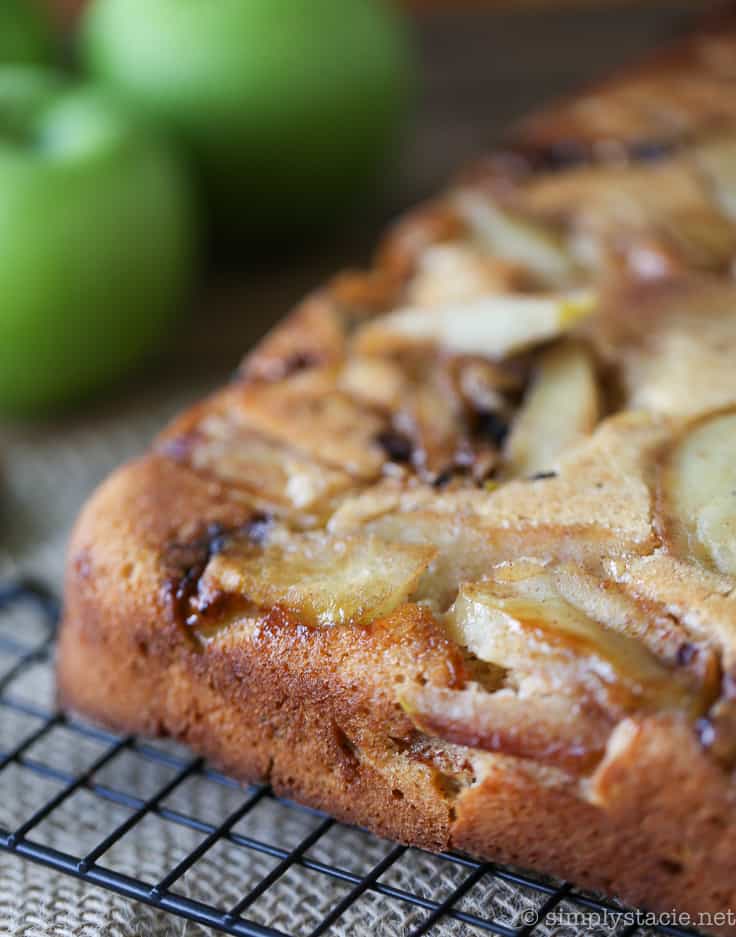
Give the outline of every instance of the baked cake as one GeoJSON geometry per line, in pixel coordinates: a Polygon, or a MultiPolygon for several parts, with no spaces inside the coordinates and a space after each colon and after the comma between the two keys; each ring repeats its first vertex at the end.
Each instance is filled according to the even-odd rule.
{"type": "MultiPolygon", "coordinates": [[[[736,28],[724,19],[625,73],[519,125],[506,147],[459,176],[446,192],[395,225],[368,272],[343,274],[309,297],[246,358],[235,380],[169,425],[146,456],[112,474],[86,505],[71,541],[57,677],[63,704],[123,731],[177,737],[243,781],[266,781],[282,794],[389,837],[434,850],[452,849],[547,872],[648,908],[713,913],[736,907],[736,28]]],[[[736,935],[731,921],[715,931],[736,935]]]]}

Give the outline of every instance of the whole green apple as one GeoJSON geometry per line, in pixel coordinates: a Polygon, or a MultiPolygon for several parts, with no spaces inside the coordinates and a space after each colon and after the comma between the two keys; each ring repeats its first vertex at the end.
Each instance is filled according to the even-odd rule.
{"type": "Polygon", "coordinates": [[[53,72],[35,66],[1,66],[0,79],[0,411],[23,415],[55,408],[117,378],[141,359],[169,330],[188,288],[196,251],[194,207],[190,177],[164,142],[98,89],[69,85],[53,72]]]}
{"type": "Polygon", "coordinates": [[[48,59],[51,48],[51,28],[46,13],[39,0],[0,0],[0,63],[37,63],[48,59]]]}
{"type": "Polygon", "coordinates": [[[390,0],[94,0],[82,24],[82,50],[91,71],[179,136],[193,154],[214,207],[216,223],[258,238],[288,235],[328,220],[373,184],[407,104],[411,57],[404,23],[390,0]]]}

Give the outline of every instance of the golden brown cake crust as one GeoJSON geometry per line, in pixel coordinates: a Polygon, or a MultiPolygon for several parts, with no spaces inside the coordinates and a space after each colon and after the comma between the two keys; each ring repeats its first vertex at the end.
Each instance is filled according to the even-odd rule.
{"type": "MultiPolygon", "coordinates": [[[[736,552],[733,548],[736,440],[736,289],[732,276],[736,247],[730,168],[736,156],[736,117],[729,82],[736,74],[736,35],[732,22],[601,88],[594,121],[585,97],[527,125],[514,148],[396,226],[367,274],[345,274],[308,299],[246,358],[237,380],[173,421],[146,456],[111,475],[83,509],[70,544],[57,672],[61,703],[122,731],[174,736],[242,780],[270,782],[275,791],[392,838],[434,850],[453,849],[541,870],[654,910],[714,914],[736,907],[736,552]],[[643,111],[663,106],[685,88],[659,137],[657,158],[637,163],[626,148],[639,141],[643,111]],[[551,142],[599,140],[617,139],[619,149],[588,150],[573,168],[550,167],[536,157],[551,142]]],[[[736,936],[736,925],[713,928],[736,936]]]]}
{"type": "Polygon", "coordinates": [[[70,549],[66,612],[59,648],[58,678],[61,701],[122,731],[176,736],[241,780],[269,780],[276,791],[392,838],[437,850],[455,848],[483,857],[541,869],[651,908],[713,913],[736,904],[733,851],[736,834],[735,792],[728,778],[708,760],[689,731],[668,717],[619,725],[620,742],[589,782],[600,805],[580,798],[575,781],[554,770],[541,771],[515,758],[478,753],[465,765],[462,750],[449,748],[440,758],[424,749],[390,693],[395,681],[440,671],[450,683],[464,664],[430,622],[401,616],[365,629],[307,629],[277,613],[264,626],[216,648],[197,649],[171,617],[161,553],[167,543],[191,535],[191,516],[227,524],[242,524],[249,515],[219,488],[154,455],[118,471],[96,494],[81,516],[70,549]],[[455,777],[480,778],[479,783],[461,788],[455,777]]]}

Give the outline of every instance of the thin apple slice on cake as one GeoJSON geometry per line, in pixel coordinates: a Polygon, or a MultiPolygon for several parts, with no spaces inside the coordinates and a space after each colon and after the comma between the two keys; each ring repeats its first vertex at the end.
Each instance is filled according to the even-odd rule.
{"type": "Polygon", "coordinates": [[[736,287],[731,280],[714,276],[689,275],[647,284],[616,282],[603,291],[594,327],[586,331],[586,338],[606,366],[617,373],[624,406],[685,417],[698,415],[736,402],[736,371],[733,366],[736,354],[736,287]]]}
{"type": "Polygon", "coordinates": [[[524,562],[497,570],[492,580],[463,584],[454,606],[445,618],[449,634],[479,659],[510,670],[522,681],[530,681],[548,693],[587,698],[614,716],[637,710],[666,710],[701,711],[701,702],[691,682],[660,660],[639,641],[595,620],[561,597],[553,575],[543,568],[524,562]]]}
{"type": "Polygon", "coordinates": [[[516,416],[505,450],[505,473],[514,476],[528,476],[555,468],[560,454],[591,433],[598,421],[600,412],[595,371],[590,354],[583,345],[571,342],[557,345],[542,353],[537,365],[535,377],[516,416]]]}
{"type": "Polygon", "coordinates": [[[460,241],[429,246],[417,259],[417,268],[406,289],[408,303],[412,306],[431,307],[454,302],[460,302],[484,295],[505,293],[531,286],[533,281],[522,266],[500,256],[490,255],[472,243],[460,241]]]}
{"type": "Polygon", "coordinates": [[[407,600],[434,555],[432,548],[418,545],[391,544],[369,537],[338,538],[320,533],[292,534],[280,531],[263,543],[255,543],[249,538],[235,538],[211,558],[200,580],[197,600],[200,610],[205,610],[228,596],[238,597],[249,604],[266,609],[277,606],[295,614],[303,624],[325,626],[369,622],[388,614],[407,600]]]}
{"type": "Polygon", "coordinates": [[[682,636],[676,657],[699,674],[704,686],[710,686],[715,697],[719,688],[729,697],[733,696],[732,686],[736,686],[736,654],[734,650],[734,636],[736,632],[736,601],[733,578],[708,570],[697,564],[662,551],[647,556],[625,557],[608,560],[604,563],[606,575],[646,610],[652,623],[664,622],[668,631],[674,626],[673,634],[682,636]]]}
{"type": "MultiPolygon", "coordinates": [[[[565,596],[564,580],[577,574],[574,566],[547,567],[524,560],[492,569],[490,579],[462,585],[457,600],[444,619],[446,633],[471,655],[468,666],[469,678],[465,686],[409,685],[399,691],[399,702],[419,730],[448,741],[549,764],[576,775],[588,773],[603,756],[611,731],[620,720],[633,713],[679,713],[691,718],[702,715],[718,693],[717,668],[700,668],[695,650],[684,660],[674,648],[679,636],[671,634],[669,661],[653,652],[646,643],[631,635],[630,610],[601,623],[565,596]]],[[[600,590],[604,583],[589,576],[581,591],[600,590]]],[[[570,590],[571,596],[581,597],[580,582],[570,590]]],[[[593,595],[591,605],[600,611],[593,595]]]]}
{"type": "Polygon", "coordinates": [[[426,571],[418,583],[415,597],[438,611],[443,611],[449,607],[456,597],[459,583],[468,579],[475,579],[485,575],[496,554],[497,549],[487,532],[460,513],[455,519],[443,518],[429,511],[418,511],[407,515],[389,513],[367,524],[365,530],[391,543],[415,543],[433,548],[435,552],[426,571]]]}
{"type": "Polygon", "coordinates": [[[496,203],[489,195],[473,189],[464,189],[456,192],[453,202],[458,214],[465,219],[477,243],[488,252],[505,261],[519,265],[528,270],[543,286],[560,288],[574,282],[578,274],[575,262],[565,243],[565,234],[553,226],[533,221],[515,214],[496,203]]]}
{"type": "Polygon", "coordinates": [[[590,705],[557,695],[524,695],[509,687],[490,692],[474,683],[461,690],[429,685],[413,686],[402,691],[399,700],[405,712],[420,731],[452,743],[515,756],[553,765],[574,774],[582,773],[594,767],[604,754],[607,740],[614,723],[604,712],[590,705]]]}
{"type": "Polygon", "coordinates": [[[384,480],[355,493],[347,493],[327,523],[334,534],[369,533],[392,543],[417,543],[434,547],[437,553],[417,592],[443,611],[453,601],[460,582],[483,578],[494,564],[524,556],[551,562],[570,561],[600,563],[601,557],[640,554],[653,550],[657,542],[653,524],[654,504],[651,475],[654,455],[670,435],[670,422],[640,413],[624,413],[604,421],[589,438],[560,458],[558,470],[539,477],[477,487],[460,480],[457,487],[423,484],[412,478],[384,480]]]}
{"type": "Polygon", "coordinates": [[[319,516],[329,509],[335,498],[355,486],[353,478],[346,472],[309,457],[288,445],[253,431],[239,417],[238,408],[228,407],[226,394],[222,401],[225,405],[181,425],[176,425],[164,435],[158,445],[159,451],[178,462],[189,466],[196,472],[224,482],[243,492],[252,500],[277,513],[298,513],[305,518],[313,513],[319,516]]]}
{"type": "Polygon", "coordinates": [[[594,312],[596,305],[596,294],[588,289],[556,294],[514,294],[492,295],[430,308],[405,307],[371,321],[362,327],[355,337],[355,345],[359,352],[371,354],[390,354],[422,344],[438,347],[448,353],[486,356],[495,359],[507,357],[566,333],[594,312]]]}
{"type": "Polygon", "coordinates": [[[354,355],[348,359],[341,370],[338,380],[338,388],[359,402],[380,410],[391,411],[398,409],[409,386],[409,379],[398,362],[378,357],[354,355]]]}
{"type": "Polygon", "coordinates": [[[650,277],[668,276],[681,269],[724,270],[736,252],[736,230],[722,211],[707,181],[686,155],[651,164],[632,166],[588,166],[565,173],[550,173],[537,176],[515,193],[514,202],[524,214],[547,222],[566,225],[575,254],[583,264],[598,270],[610,258],[622,256],[639,276],[650,277]]]}
{"type": "Polygon", "coordinates": [[[686,426],[665,457],[660,478],[660,519],[670,548],[681,557],[691,556],[722,573],[736,576],[736,410],[732,409],[703,417],[686,426]]]}
{"type": "Polygon", "coordinates": [[[333,468],[340,469],[357,478],[369,479],[379,476],[386,455],[378,440],[382,431],[387,428],[387,418],[350,396],[338,387],[338,372],[336,368],[308,370],[276,383],[248,383],[233,392],[233,404],[243,425],[284,444],[333,468]]]}

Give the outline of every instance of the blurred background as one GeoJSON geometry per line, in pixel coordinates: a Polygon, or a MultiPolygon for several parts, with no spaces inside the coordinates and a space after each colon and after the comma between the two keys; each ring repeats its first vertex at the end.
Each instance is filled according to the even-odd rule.
{"type": "MultiPolygon", "coordinates": [[[[114,466],[140,452],[170,416],[226,379],[247,349],[308,290],[342,267],[366,266],[382,229],[395,215],[438,189],[464,163],[492,147],[515,118],[681,32],[707,2],[531,2],[411,0],[393,7],[368,0],[313,0],[310,15],[294,15],[302,0],[247,0],[262,13],[245,32],[260,50],[250,73],[239,70],[246,53],[234,24],[202,23],[192,39],[167,0],[100,0],[82,14],[81,0],[47,0],[40,41],[21,56],[35,65],[0,65],[0,201],[6,198],[0,237],[0,576],[22,571],[58,585],[68,529],[85,497],[114,466]],[[206,46],[227,33],[214,75],[206,46]],[[232,114],[249,117],[241,128],[232,114]]],[[[11,27],[0,24],[0,56],[11,27]]]]}

